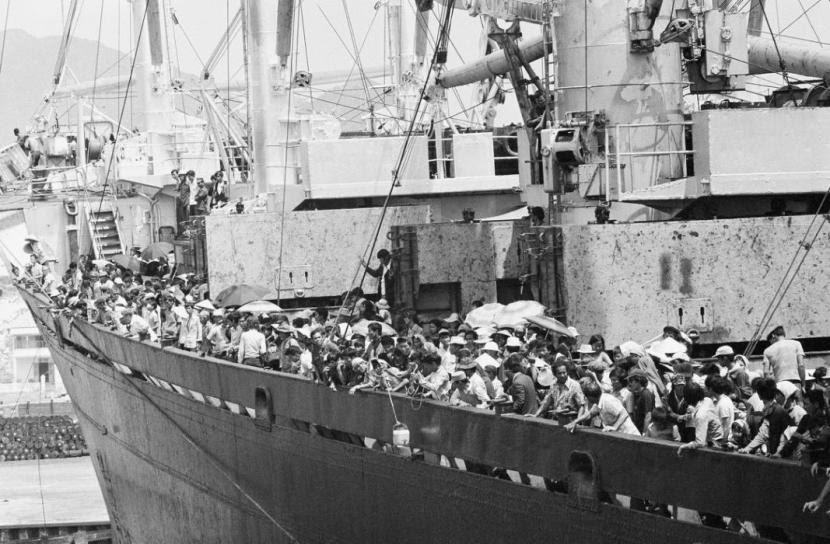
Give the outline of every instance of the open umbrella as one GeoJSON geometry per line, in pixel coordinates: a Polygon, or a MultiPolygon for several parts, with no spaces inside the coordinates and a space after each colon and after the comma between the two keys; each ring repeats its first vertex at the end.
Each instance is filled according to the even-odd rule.
{"type": "Polygon", "coordinates": [[[499,328],[504,327],[512,328],[520,325],[524,325],[529,317],[539,317],[544,316],[545,306],[538,302],[527,300],[522,300],[511,303],[506,306],[498,313],[494,317],[493,321],[499,328]]]}
{"type": "Polygon", "coordinates": [[[470,311],[465,318],[465,322],[474,328],[486,327],[493,323],[495,315],[503,310],[505,306],[499,303],[489,303],[481,306],[470,311]]]}
{"type": "Polygon", "coordinates": [[[149,245],[141,252],[141,258],[146,261],[150,261],[162,257],[166,258],[168,254],[174,251],[174,246],[167,242],[158,242],[149,245]]]}
{"type": "Polygon", "coordinates": [[[113,263],[109,260],[105,259],[94,259],[92,262],[97,268],[102,269],[106,267],[108,265],[112,264],[113,263]]]}
{"type": "Polygon", "coordinates": [[[365,336],[368,334],[368,328],[370,323],[377,323],[381,325],[381,334],[385,336],[396,336],[397,333],[393,327],[385,323],[376,321],[370,321],[365,319],[364,318],[351,326],[353,334],[359,334],[365,336]]]}
{"type": "Polygon", "coordinates": [[[206,299],[203,300],[195,304],[195,308],[197,308],[203,310],[213,311],[217,308],[212,304],[210,300],[206,299]]]}
{"type": "Polygon", "coordinates": [[[282,310],[279,306],[271,302],[263,300],[257,300],[245,304],[241,306],[236,310],[240,312],[258,314],[264,313],[281,312],[282,310]]]}
{"type": "Polygon", "coordinates": [[[530,323],[531,323],[552,332],[570,337],[574,337],[572,333],[565,324],[551,317],[541,316],[530,316],[525,319],[530,323]]]}
{"type": "Polygon", "coordinates": [[[120,255],[116,255],[111,258],[112,262],[121,267],[130,270],[134,272],[139,273],[141,268],[141,262],[134,256],[123,254],[120,255]]]}
{"type": "Polygon", "coordinates": [[[241,306],[249,302],[272,298],[277,298],[271,289],[262,286],[245,284],[239,284],[228,287],[217,294],[214,300],[215,305],[218,307],[241,306]]]}

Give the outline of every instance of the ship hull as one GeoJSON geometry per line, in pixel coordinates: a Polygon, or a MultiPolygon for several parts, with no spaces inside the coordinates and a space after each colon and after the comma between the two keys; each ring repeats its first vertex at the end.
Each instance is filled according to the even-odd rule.
{"type": "MultiPolygon", "coordinates": [[[[270,373],[179,355],[180,367],[163,368],[170,351],[135,343],[81,322],[69,323],[34,307],[29,301],[79,414],[116,533],[122,542],[506,542],[510,541],[599,542],[739,542],[751,540],[735,534],[638,512],[597,501],[590,484],[567,495],[398,456],[364,446],[363,437],[390,438],[391,421],[386,432],[349,433],[351,403],[364,404],[368,427],[386,398],[370,394],[361,399],[270,373]],[[251,377],[274,395],[266,405],[253,398],[236,412],[233,401],[215,406],[217,398],[233,399],[235,388],[251,377]],[[190,383],[177,383],[176,373],[186,371],[187,360],[203,365],[203,372],[190,383]],[[289,386],[308,387],[303,399],[271,380],[288,380],[289,386]],[[298,419],[308,401],[321,411],[298,419]],[[156,377],[135,367],[159,363],[156,377]],[[219,390],[193,394],[217,378],[219,390]],[[117,354],[135,354],[136,361],[115,361],[117,354]],[[138,361],[156,352],[157,361],[138,361]],[[331,433],[336,427],[347,431],[337,437],[331,433]],[[220,376],[228,367],[237,374],[220,376]]],[[[425,403],[418,412],[408,412],[397,398],[400,417],[413,423],[413,442],[429,443],[428,423],[416,420],[421,415],[434,423],[441,410],[454,410],[425,403]]],[[[470,409],[468,434],[480,434],[482,421],[492,421],[493,428],[479,444],[484,452],[495,450],[486,440],[503,442],[506,419],[484,414],[490,420],[482,420],[470,409]]],[[[486,461],[488,456],[452,455],[451,450],[466,451],[462,438],[446,437],[443,447],[433,440],[430,450],[456,457],[486,461]]],[[[502,467],[535,469],[526,471],[553,478],[561,467],[548,469],[507,455],[502,467]]],[[[531,435],[538,426],[518,422],[524,430],[500,450],[527,449],[521,435],[553,450],[531,435]]],[[[621,468],[604,465],[593,474],[608,474],[607,485],[614,487],[621,468]]],[[[602,463],[604,453],[584,442],[564,446],[589,452],[602,463]]],[[[649,459],[643,459],[647,472],[660,479],[660,466],[648,468],[649,459]]],[[[447,414],[446,431],[460,428],[447,414]]],[[[622,463],[634,471],[634,459],[622,463]]]]}

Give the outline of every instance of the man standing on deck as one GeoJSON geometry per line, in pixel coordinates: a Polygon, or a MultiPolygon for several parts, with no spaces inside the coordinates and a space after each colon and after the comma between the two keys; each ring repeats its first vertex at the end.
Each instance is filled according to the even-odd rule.
{"type": "Polygon", "coordinates": [[[801,391],[806,391],[806,378],[804,362],[804,351],[800,342],[786,338],[783,326],[778,326],[770,332],[767,339],[771,345],[763,351],[763,365],[765,377],[773,377],[776,382],[789,381],[801,386],[801,391]]]}
{"type": "Polygon", "coordinates": [[[176,185],[178,193],[178,197],[176,202],[177,208],[177,231],[180,235],[183,230],[183,224],[189,220],[190,186],[185,176],[180,176],[177,168],[171,171],[171,177],[176,185]]]}
{"type": "Polygon", "coordinates": [[[380,262],[378,268],[373,268],[361,257],[361,263],[369,274],[378,280],[378,294],[379,298],[384,298],[390,306],[394,307],[395,304],[394,299],[395,292],[394,291],[394,277],[395,271],[393,266],[392,257],[389,251],[385,249],[382,249],[377,252],[377,257],[380,262]]]}
{"type": "Polygon", "coordinates": [[[242,324],[244,331],[240,337],[238,352],[237,357],[240,364],[259,367],[263,366],[262,360],[266,352],[266,347],[265,336],[260,332],[258,324],[255,318],[250,318],[242,324]]]}
{"type": "Polygon", "coordinates": [[[538,400],[534,385],[530,377],[525,374],[522,369],[521,355],[517,354],[512,354],[505,364],[507,374],[511,381],[509,389],[509,393],[513,399],[513,409],[515,413],[523,415],[535,413],[538,409],[538,400]]]}

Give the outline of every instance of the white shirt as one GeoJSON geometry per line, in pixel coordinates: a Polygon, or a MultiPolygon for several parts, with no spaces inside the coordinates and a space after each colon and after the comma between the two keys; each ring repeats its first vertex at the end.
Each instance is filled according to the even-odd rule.
{"type": "Polygon", "coordinates": [[[202,337],[202,325],[198,315],[194,310],[188,317],[181,320],[179,335],[179,344],[188,349],[194,349],[198,347],[202,337]]]}
{"type": "Polygon", "coordinates": [[[726,395],[720,395],[715,404],[715,409],[718,418],[721,423],[722,429],[724,436],[724,442],[728,442],[731,432],[732,425],[735,415],[735,411],[734,404],[730,398],[726,395]]]}
{"type": "Polygon", "coordinates": [[[242,362],[245,358],[256,358],[266,353],[266,345],[265,336],[258,329],[249,329],[240,335],[240,340],[238,354],[238,362],[242,362]]]}
{"type": "Polygon", "coordinates": [[[482,408],[488,408],[488,401],[491,400],[487,391],[485,382],[481,375],[476,372],[474,372],[469,379],[470,391],[476,398],[478,402],[477,407],[482,408]]]}

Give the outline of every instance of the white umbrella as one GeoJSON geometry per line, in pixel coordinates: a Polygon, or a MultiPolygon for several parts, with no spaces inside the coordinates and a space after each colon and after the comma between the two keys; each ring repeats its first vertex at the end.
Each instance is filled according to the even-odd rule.
{"type": "Polygon", "coordinates": [[[359,334],[367,337],[369,324],[374,323],[381,325],[381,334],[385,336],[396,336],[397,334],[394,328],[387,324],[381,322],[362,319],[351,326],[351,329],[354,334],[359,334]]]}
{"type": "Polygon", "coordinates": [[[677,341],[674,338],[668,337],[652,343],[649,347],[649,349],[657,353],[668,355],[672,355],[678,353],[687,353],[687,346],[677,341]]]}
{"type": "Polygon", "coordinates": [[[91,262],[95,265],[95,266],[101,269],[105,268],[108,265],[112,264],[112,262],[108,260],[104,259],[96,259],[91,262]]]}
{"type": "Polygon", "coordinates": [[[545,306],[535,301],[525,300],[510,303],[506,306],[498,313],[494,317],[494,323],[499,327],[508,327],[513,328],[520,325],[526,325],[528,317],[539,317],[544,316],[545,306]]]}
{"type": "Polygon", "coordinates": [[[262,300],[250,302],[239,307],[237,311],[245,313],[257,313],[261,314],[264,313],[281,312],[282,310],[279,306],[271,302],[262,300]]]}
{"type": "Polygon", "coordinates": [[[550,331],[573,338],[574,336],[567,326],[559,321],[551,317],[541,316],[530,316],[525,319],[529,322],[550,331]]]}
{"type": "Polygon", "coordinates": [[[465,322],[475,329],[477,328],[486,327],[493,323],[495,315],[502,311],[506,307],[502,304],[498,303],[489,303],[481,306],[470,311],[465,318],[465,322]]]}
{"type": "Polygon", "coordinates": [[[210,300],[206,299],[205,299],[194,305],[196,306],[194,307],[203,310],[213,311],[217,308],[212,304],[210,300]]]}

